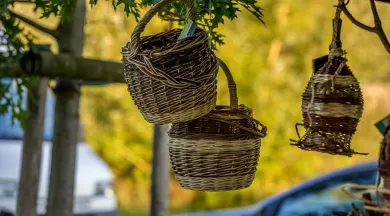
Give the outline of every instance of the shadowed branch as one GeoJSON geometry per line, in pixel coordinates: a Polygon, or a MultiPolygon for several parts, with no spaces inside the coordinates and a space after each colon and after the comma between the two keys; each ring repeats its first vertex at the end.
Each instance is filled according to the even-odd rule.
{"type": "Polygon", "coordinates": [[[374,27],[369,26],[364,24],[359,21],[351,14],[347,8],[347,3],[345,3],[345,0],[339,0],[339,4],[338,7],[340,7],[343,12],[352,23],[364,30],[377,34],[385,48],[388,52],[390,55],[390,43],[383,29],[380,17],[378,12],[376,6],[375,0],[370,0],[370,3],[374,19],[375,24],[374,27]]]}
{"type": "Polygon", "coordinates": [[[21,15],[10,10],[9,9],[9,14],[13,17],[18,19],[27,24],[37,29],[54,37],[54,38],[58,38],[59,35],[57,30],[48,28],[43,26],[28,18],[21,15]]]}

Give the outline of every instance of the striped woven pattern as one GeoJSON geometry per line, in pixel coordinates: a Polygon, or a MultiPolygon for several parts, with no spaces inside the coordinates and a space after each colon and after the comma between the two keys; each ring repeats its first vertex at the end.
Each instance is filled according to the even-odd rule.
{"type": "Polygon", "coordinates": [[[346,59],[342,57],[335,57],[329,59],[327,63],[315,74],[312,77],[308,84],[302,97],[302,103],[303,125],[306,129],[306,133],[301,138],[298,133],[299,139],[298,141],[293,140],[293,144],[304,150],[313,151],[317,151],[332,154],[350,156],[358,153],[352,150],[350,145],[352,137],[356,130],[363,111],[363,98],[359,83],[347,65],[345,65],[346,59]]]}

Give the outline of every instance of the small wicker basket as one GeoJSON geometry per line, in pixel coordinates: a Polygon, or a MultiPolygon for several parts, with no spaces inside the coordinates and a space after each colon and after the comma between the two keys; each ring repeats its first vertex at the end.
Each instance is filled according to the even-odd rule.
{"type": "Polygon", "coordinates": [[[182,187],[187,189],[205,191],[225,191],[242,189],[250,186],[254,178],[259,157],[260,145],[260,138],[266,137],[266,127],[252,117],[252,110],[242,105],[238,106],[236,87],[228,67],[219,59],[221,67],[229,80],[230,106],[218,106],[207,115],[197,119],[173,124],[169,132],[169,151],[171,163],[176,177],[182,187]]]}
{"type": "Polygon", "coordinates": [[[352,150],[350,146],[352,137],[355,132],[360,118],[361,118],[363,109],[363,102],[362,93],[358,81],[353,75],[346,63],[346,59],[338,56],[330,58],[326,64],[316,73],[311,78],[302,97],[302,110],[304,122],[296,125],[302,125],[307,129],[304,136],[300,137],[297,129],[299,140],[294,142],[293,144],[304,150],[312,150],[332,154],[350,156],[354,154],[362,154],[352,150]]]}
{"type": "MultiPolygon", "coordinates": [[[[127,84],[129,92],[136,105],[143,115],[146,121],[157,124],[164,124],[184,121],[194,119],[205,115],[215,107],[216,103],[216,77],[218,69],[218,65],[216,57],[209,47],[207,33],[201,29],[197,29],[194,35],[180,40],[178,40],[181,30],[177,29],[150,36],[139,38],[147,24],[155,14],[165,6],[176,0],[162,0],[151,8],[140,21],[135,28],[132,34],[131,41],[122,49],[125,81],[127,84]]],[[[190,19],[194,21],[194,16],[193,1],[185,1],[190,19]]]]}
{"type": "Polygon", "coordinates": [[[344,56],[345,52],[342,48],[342,43],[340,39],[342,21],[340,17],[342,10],[337,6],[335,18],[333,21],[333,36],[328,61],[317,71],[315,71],[308,84],[302,97],[302,102],[303,124],[297,124],[296,128],[299,140],[291,140],[293,144],[304,150],[312,150],[332,154],[351,156],[354,154],[364,154],[353,151],[350,145],[352,137],[356,130],[363,111],[363,99],[361,89],[358,81],[354,76],[352,72],[346,64],[347,60],[344,56]],[[300,137],[297,126],[304,126],[306,130],[304,136],[300,137]]]}

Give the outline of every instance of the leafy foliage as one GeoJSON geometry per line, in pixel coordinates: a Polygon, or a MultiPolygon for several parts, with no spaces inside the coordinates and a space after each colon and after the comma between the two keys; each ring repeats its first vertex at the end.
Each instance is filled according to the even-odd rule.
{"type": "MultiPolygon", "coordinates": [[[[256,17],[260,21],[264,23],[262,19],[263,15],[262,11],[260,7],[256,5],[257,1],[255,0],[233,0],[229,1],[223,0],[195,0],[195,6],[197,10],[197,24],[209,32],[210,40],[212,48],[216,49],[216,47],[224,44],[223,38],[224,36],[218,33],[217,33],[216,29],[221,25],[219,24],[224,24],[226,18],[227,19],[232,20],[236,18],[238,13],[241,12],[240,6],[246,9],[256,17]]],[[[159,13],[160,18],[164,20],[173,20],[177,21],[182,25],[185,21],[185,15],[186,11],[183,4],[178,3],[174,3],[159,13]]]]}
{"type": "MultiPolygon", "coordinates": [[[[9,66],[13,65],[18,62],[18,60],[24,51],[25,45],[23,39],[28,42],[32,41],[32,35],[23,33],[23,30],[16,21],[16,20],[10,17],[0,16],[0,20],[2,24],[3,29],[0,29],[0,77],[11,77],[9,66]]],[[[27,115],[27,111],[22,108],[22,98],[23,88],[31,85],[36,80],[29,78],[19,78],[14,80],[14,82],[4,83],[0,83],[0,94],[1,98],[0,103],[0,115],[8,112],[10,108],[12,111],[12,120],[15,121],[20,120],[24,127],[27,115]],[[13,89],[17,90],[12,94],[9,94],[9,89],[13,89]]]]}

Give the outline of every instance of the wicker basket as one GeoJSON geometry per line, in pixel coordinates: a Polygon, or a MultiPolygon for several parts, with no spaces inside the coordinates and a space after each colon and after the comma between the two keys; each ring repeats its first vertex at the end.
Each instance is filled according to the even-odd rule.
{"type": "MultiPolygon", "coordinates": [[[[143,115],[146,121],[157,124],[164,124],[185,121],[197,118],[205,115],[215,107],[216,103],[216,77],[218,69],[218,65],[216,57],[209,47],[207,33],[201,29],[197,29],[194,35],[184,39],[178,40],[181,30],[177,29],[155,35],[140,38],[140,34],[144,31],[146,25],[156,13],[168,4],[174,2],[174,0],[162,0],[150,9],[136,26],[132,34],[131,41],[126,46],[122,48],[125,81],[127,84],[129,92],[136,105],[143,115]]],[[[189,8],[189,16],[192,20],[194,16],[192,1],[186,1],[187,8],[189,8]]]]}
{"type": "Polygon", "coordinates": [[[254,178],[259,157],[260,143],[260,139],[266,136],[266,127],[256,120],[252,118],[252,110],[242,105],[238,106],[237,94],[235,84],[228,68],[220,59],[220,66],[228,77],[229,83],[230,100],[231,106],[218,106],[207,115],[197,119],[173,124],[169,132],[169,151],[171,163],[176,177],[182,187],[187,189],[205,191],[225,191],[242,189],[250,186],[254,178]]]}
{"type": "Polygon", "coordinates": [[[328,62],[316,73],[311,78],[302,97],[303,126],[307,129],[305,134],[302,138],[297,131],[299,137],[298,141],[293,140],[295,145],[304,150],[312,150],[332,154],[350,156],[354,154],[362,154],[351,150],[350,143],[353,135],[356,131],[357,126],[363,110],[363,102],[362,93],[358,81],[353,75],[346,63],[346,58],[339,56],[329,57],[328,62]]]}

